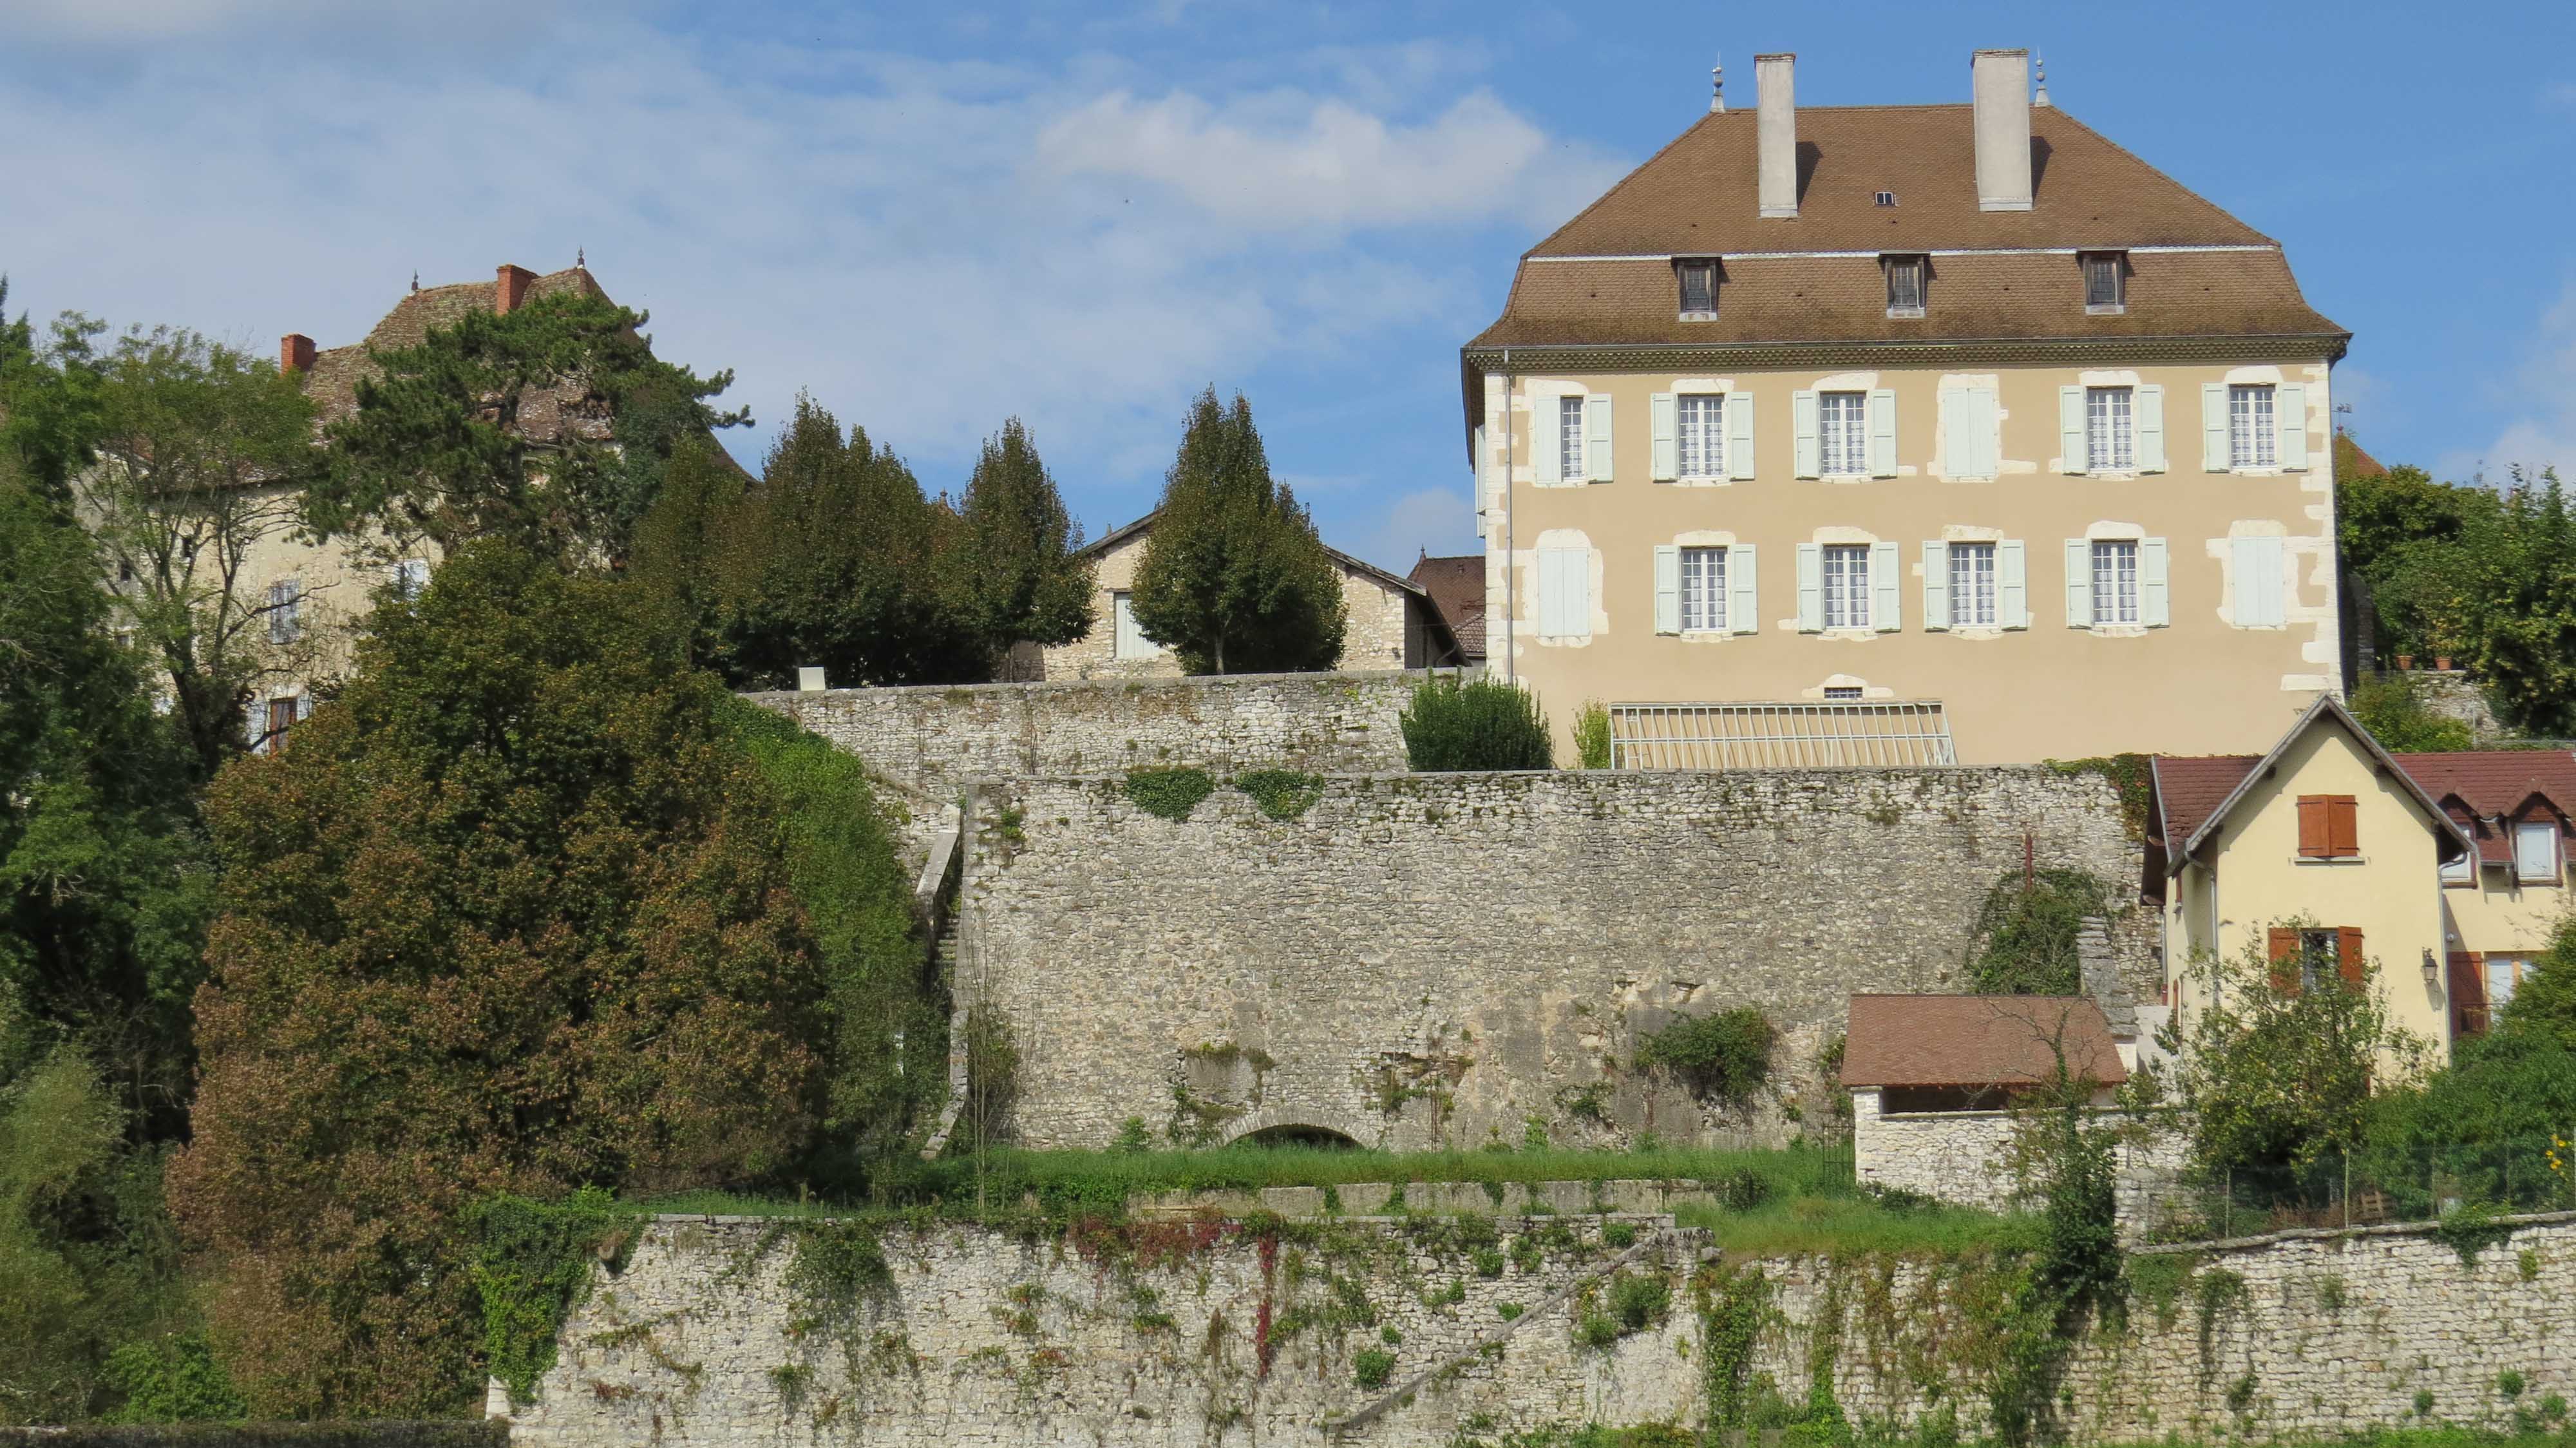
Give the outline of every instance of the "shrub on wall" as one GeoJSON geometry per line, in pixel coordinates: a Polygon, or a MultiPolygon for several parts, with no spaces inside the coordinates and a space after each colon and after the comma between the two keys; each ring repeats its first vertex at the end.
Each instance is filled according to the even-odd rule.
{"type": "Polygon", "coordinates": [[[1745,1105],[1769,1079],[1771,1055],[1776,1038],[1776,1030],[1758,1008],[1737,1007],[1708,1017],[1685,1018],[1646,1038],[1636,1054],[1635,1065],[1642,1070],[1661,1067],[1670,1071],[1700,1095],[1728,1105],[1745,1105]]]}
{"type": "Polygon", "coordinates": [[[1137,769],[1129,771],[1125,784],[1126,796],[1140,808],[1159,817],[1176,822],[1185,821],[1196,807],[1216,786],[1206,771],[1190,767],[1137,769]]]}
{"type": "Polygon", "coordinates": [[[1609,769],[1613,761],[1611,720],[1607,706],[1597,700],[1589,700],[1582,705],[1575,716],[1573,734],[1581,767],[1588,770],[1609,769]]]}
{"type": "Polygon", "coordinates": [[[1235,778],[1233,786],[1254,799],[1267,817],[1277,821],[1301,817],[1321,795],[1325,783],[1321,776],[1293,770],[1275,769],[1248,772],[1235,778]]]}
{"type": "Polygon", "coordinates": [[[1999,877],[1981,906],[1972,933],[1968,969],[1975,991],[1986,994],[2067,995],[2082,993],[2076,936],[2085,918],[2108,916],[2110,892],[2102,882],[2081,870],[2049,869],[2026,875],[2017,869],[1999,877]]]}
{"type": "Polygon", "coordinates": [[[1419,772],[1552,769],[1552,740],[1536,695],[1512,683],[1486,679],[1465,682],[1453,677],[1431,679],[1419,686],[1399,719],[1411,768],[1419,772]]]}

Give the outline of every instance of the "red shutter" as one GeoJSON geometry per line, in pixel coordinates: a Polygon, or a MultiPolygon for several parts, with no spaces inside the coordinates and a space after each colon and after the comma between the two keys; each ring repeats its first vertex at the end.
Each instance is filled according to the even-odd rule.
{"type": "MultiPolygon", "coordinates": [[[[2285,995],[2297,995],[2300,984],[2300,945],[2299,932],[2296,928],[2275,926],[2269,929],[2267,943],[2271,982],[2274,989],[2285,995]]],[[[2303,800],[2302,817],[2306,814],[2303,800]]]]}
{"type": "Polygon", "coordinates": [[[2484,985],[2482,954],[2474,952],[2453,952],[2448,955],[2448,975],[2455,1036],[2482,1035],[2489,1028],[2488,1009],[2484,985]]]}
{"type": "Polygon", "coordinates": [[[2304,858],[2322,858],[2330,852],[2330,828],[2327,818],[2327,798],[2322,796],[2302,796],[2297,800],[2298,822],[2298,854],[2304,858]]]}
{"type": "Polygon", "coordinates": [[[2357,800],[2348,796],[2328,796],[2327,801],[2328,841],[2327,849],[2330,856],[2347,858],[2359,856],[2357,837],[2357,800]]]}
{"type": "Polygon", "coordinates": [[[2357,927],[2338,928],[2338,969],[2345,986],[2358,990],[2364,983],[2364,962],[2362,932],[2357,927]]]}

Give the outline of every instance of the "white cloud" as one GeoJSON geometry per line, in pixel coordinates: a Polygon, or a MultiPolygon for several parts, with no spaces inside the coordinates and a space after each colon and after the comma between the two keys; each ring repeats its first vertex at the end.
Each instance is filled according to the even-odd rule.
{"type": "Polygon", "coordinates": [[[2485,448],[2447,453],[2441,460],[2442,476],[2464,479],[2480,473],[2491,483],[2502,483],[2517,465],[2529,476],[2554,465],[2570,483],[2576,483],[2576,281],[2570,281],[2540,319],[2523,364],[2501,389],[2511,410],[2507,422],[2485,448]]]}
{"type": "Polygon", "coordinates": [[[1611,167],[1590,150],[1561,150],[1533,125],[1481,89],[1461,98],[1429,123],[1403,127],[1334,99],[1287,91],[1247,98],[1222,107],[1184,92],[1144,101],[1125,90],[1102,96],[1052,123],[1038,140],[1039,160],[1054,168],[1153,182],[1228,221],[1267,226],[1341,228],[1378,225],[1451,224],[1488,218],[1558,219],[1599,190],[1611,167]]]}
{"type": "MultiPolygon", "coordinates": [[[[1143,512],[1168,460],[1184,402],[1199,386],[1383,347],[1404,329],[1430,327],[1444,348],[1485,320],[1447,253],[1458,227],[1531,214],[1588,165],[1488,96],[1431,97],[1424,125],[1395,124],[1332,93],[1135,97],[1137,76],[1112,57],[1075,56],[1050,73],[823,45],[707,50],[585,4],[579,36],[417,65],[314,48],[241,58],[307,0],[130,0],[88,23],[165,37],[230,26],[235,44],[135,44],[94,84],[18,83],[0,56],[0,130],[23,159],[0,230],[0,261],[17,305],[191,325],[262,350],[290,330],[333,346],[359,339],[418,271],[426,284],[479,278],[503,261],[552,270],[582,248],[612,296],[645,310],[662,355],[707,369],[731,366],[766,435],[800,388],[915,458],[931,487],[954,486],[976,442],[1014,412],[1027,420],[1085,517],[1143,512]],[[1222,182],[1219,165],[1277,169],[1257,197],[1222,182]],[[1337,241],[1282,250],[1282,228],[1337,241]]],[[[75,0],[42,0],[57,27],[88,10],[75,0]]],[[[1445,397],[1421,425],[1449,426],[1445,397]]]]}

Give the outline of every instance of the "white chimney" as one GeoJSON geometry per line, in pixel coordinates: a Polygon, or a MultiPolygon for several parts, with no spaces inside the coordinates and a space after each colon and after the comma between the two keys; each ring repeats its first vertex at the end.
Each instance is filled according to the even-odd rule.
{"type": "Polygon", "coordinates": [[[1795,218],[1798,214],[1798,167],[1794,91],[1794,52],[1756,55],[1759,216],[1766,218],[1795,218]]]}
{"type": "Polygon", "coordinates": [[[2032,209],[2033,193],[2028,51],[2024,49],[1974,51],[1972,58],[1974,141],[1979,205],[1983,211],[2026,211],[2032,209]]]}

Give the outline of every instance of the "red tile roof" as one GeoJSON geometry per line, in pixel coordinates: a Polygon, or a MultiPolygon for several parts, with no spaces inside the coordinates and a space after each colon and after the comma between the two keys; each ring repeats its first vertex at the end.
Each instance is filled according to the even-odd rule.
{"type": "Polygon", "coordinates": [[[2576,814],[2576,756],[2562,750],[2499,750],[2402,754],[2394,756],[2401,768],[2474,836],[2481,864],[2505,864],[2513,858],[2510,834],[2496,824],[2498,816],[2518,817],[2536,794],[2557,814],[2564,830],[2569,817],[2576,814]]]}
{"type": "Polygon", "coordinates": [[[2037,1084],[2053,1076],[2060,1042],[2070,1075],[2107,1085],[2123,1082],[2127,1074],[2101,1008],[2092,998],[1964,995],[1853,995],[1850,1000],[1848,1033],[1841,1077],[1846,1086],[2003,1086],[2037,1084]]]}
{"type": "Polygon", "coordinates": [[[1463,656],[1472,662],[1485,659],[1486,561],[1483,554],[1435,557],[1420,556],[1408,579],[1425,590],[1458,639],[1463,656]]]}
{"type": "Polygon", "coordinates": [[[2227,799],[2259,761],[2258,755],[2186,757],[2158,755],[2150,762],[2160,838],[2175,850],[2193,835],[2219,805],[2227,799]]]}

